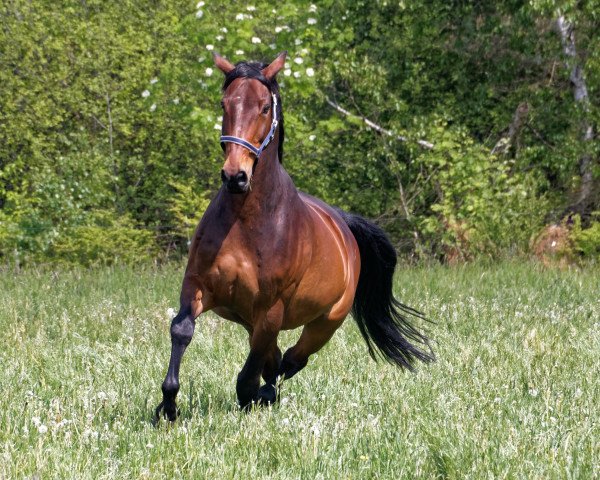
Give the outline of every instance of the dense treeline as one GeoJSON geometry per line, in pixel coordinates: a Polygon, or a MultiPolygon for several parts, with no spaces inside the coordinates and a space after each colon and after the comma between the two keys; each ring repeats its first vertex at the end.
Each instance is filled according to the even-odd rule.
{"type": "Polygon", "coordinates": [[[572,248],[594,257],[600,245],[599,196],[600,14],[600,2],[509,1],[505,2],[383,1],[266,2],[244,3],[171,1],[133,2],[5,0],[0,7],[0,250],[3,263],[50,259],[87,264],[182,254],[204,208],[218,187],[222,155],[219,144],[221,75],[212,65],[213,50],[236,62],[243,59],[272,59],[281,49],[289,52],[288,66],[280,76],[286,128],[284,163],[300,188],[339,206],[375,219],[391,233],[399,250],[413,256],[432,255],[449,260],[529,250],[532,240],[545,224],[568,221],[572,248]]]}

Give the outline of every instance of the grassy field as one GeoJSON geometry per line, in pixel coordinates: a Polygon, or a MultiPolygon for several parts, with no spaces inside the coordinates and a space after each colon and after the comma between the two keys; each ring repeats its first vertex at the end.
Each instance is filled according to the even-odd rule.
{"type": "MultiPolygon", "coordinates": [[[[235,404],[235,378],[248,350],[244,329],[209,314],[202,317],[182,365],[180,403],[182,417],[171,427],[163,421],[157,429],[151,423],[152,410],[158,402],[170,348],[168,308],[176,308],[182,266],[157,269],[102,269],[93,271],[0,273],[0,478],[209,478],[213,479],[422,478],[600,478],[600,270],[549,271],[530,263],[506,263],[498,265],[475,264],[453,269],[438,267],[399,270],[395,289],[403,301],[428,313],[437,323],[428,327],[438,358],[437,363],[420,367],[416,374],[405,373],[389,365],[373,362],[351,318],[298,376],[283,385],[281,405],[244,415],[235,404]]],[[[282,334],[279,344],[286,347],[293,343],[299,331],[282,334]]]]}

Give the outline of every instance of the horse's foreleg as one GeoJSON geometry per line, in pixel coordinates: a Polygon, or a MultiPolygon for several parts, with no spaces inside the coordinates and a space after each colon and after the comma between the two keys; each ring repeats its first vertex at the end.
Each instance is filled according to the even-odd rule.
{"type": "Polygon", "coordinates": [[[282,353],[278,346],[275,344],[268,355],[262,372],[262,376],[265,382],[265,384],[259,388],[258,394],[259,402],[264,404],[275,403],[277,399],[276,383],[282,358],[282,353]]]}
{"type": "Polygon", "coordinates": [[[166,376],[162,386],[163,400],[156,409],[155,414],[155,420],[158,421],[162,409],[164,415],[169,421],[174,421],[178,414],[175,399],[179,390],[179,374],[182,358],[187,347],[192,339],[195,328],[195,318],[202,312],[202,305],[198,296],[191,303],[182,301],[179,313],[173,318],[170,329],[171,339],[171,352],[169,364],[166,376]]]}
{"type": "Polygon", "coordinates": [[[276,375],[275,364],[279,362],[277,342],[277,338],[279,331],[279,324],[263,321],[258,324],[253,330],[251,341],[251,346],[249,355],[237,379],[236,390],[239,403],[241,408],[245,409],[249,407],[253,402],[257,403],[262,400],[266,403],[273,403],[275,400],[275,395],[265,391],[259,395],[260,377],[264,371],[268,376],[267,383],[273,385],[273,393],[276,375]]]}

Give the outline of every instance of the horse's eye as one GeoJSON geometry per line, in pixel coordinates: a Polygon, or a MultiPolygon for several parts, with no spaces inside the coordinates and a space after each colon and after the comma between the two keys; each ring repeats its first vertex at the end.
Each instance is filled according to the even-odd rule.
{"type": "Polygon", "coordinates": [[[262,114],[267,114],[269,111],[271,106],[272,105],[268,104],[264,106],[262,110],[262,114]]]}

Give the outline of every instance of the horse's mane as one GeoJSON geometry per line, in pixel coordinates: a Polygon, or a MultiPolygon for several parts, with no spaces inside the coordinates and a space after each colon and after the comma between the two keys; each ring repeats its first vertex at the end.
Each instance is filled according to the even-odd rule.
{"type": "Polygon", "coordinates": [[[279,120],[279,136],[278,151],[279,161],[282,162],[283,158],[284,126],[284,119],[282,109],[282,104],[277,81],[268,79],[263,75],[262,70],[268,65],[260,62],[245,62],[243,61],[236,64],[234,69],[227,74],[222,88],[224,92],[234,80],[238,78],[249,78],[258,80],[267,87],[270,92],[275,94],[277,99],[277,117],[279,120]]]}

